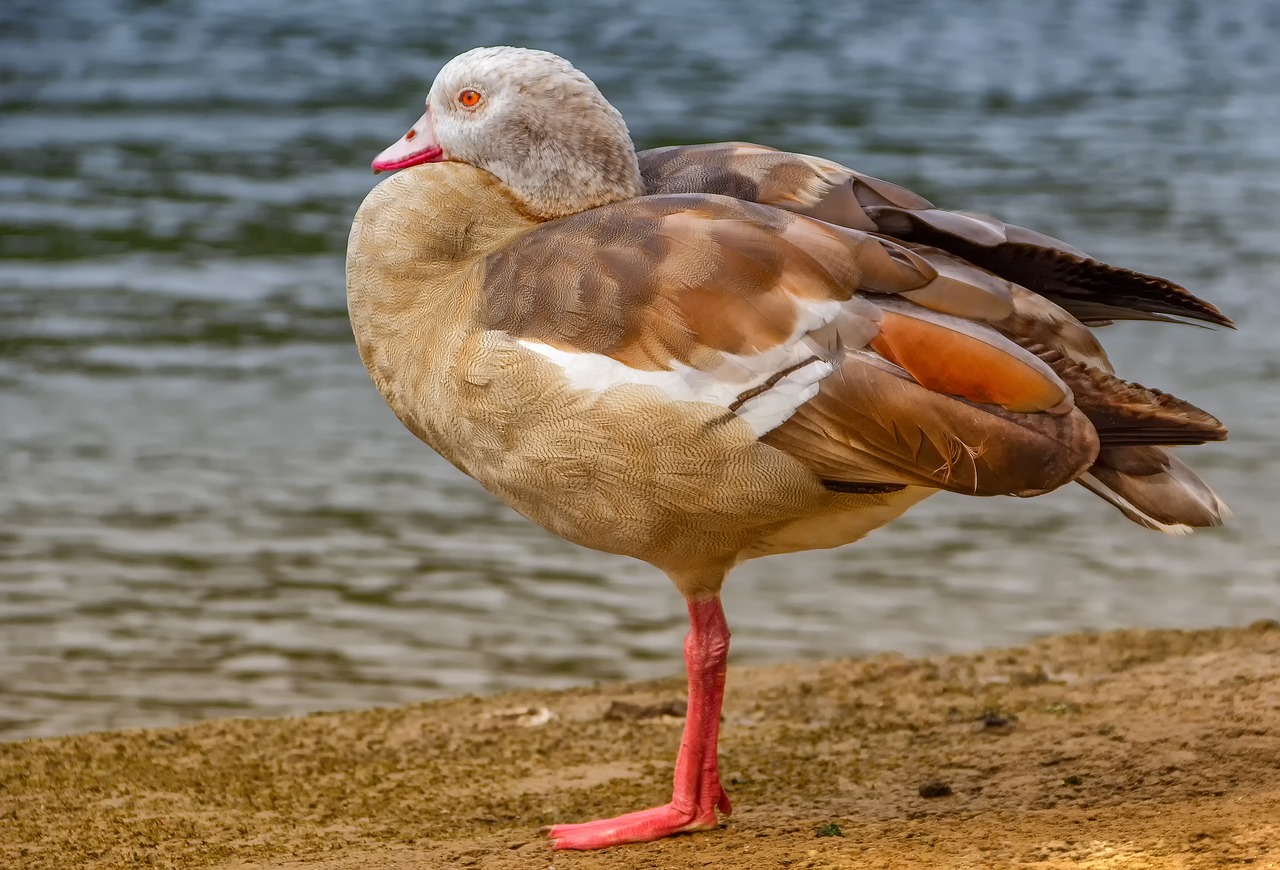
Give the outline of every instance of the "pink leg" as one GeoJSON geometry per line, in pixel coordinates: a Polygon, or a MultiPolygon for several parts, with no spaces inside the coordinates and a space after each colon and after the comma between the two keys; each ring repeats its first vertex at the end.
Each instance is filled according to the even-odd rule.
{"type": "Polygon", "coordinates": [[[652,841],[678,832],[709,829],[718,826],[716,808],[726,815],[731,812],[730,800],[718,781],[717,744],[730,633],[718,597],[688,601],[691,627],[684,646],[689,686],[687,716],[675,769],[673,797],[670,804],[613,818],[584,823],[555,825],[547,830],[554,849],[589,850],[627,843],[652,841]]]}

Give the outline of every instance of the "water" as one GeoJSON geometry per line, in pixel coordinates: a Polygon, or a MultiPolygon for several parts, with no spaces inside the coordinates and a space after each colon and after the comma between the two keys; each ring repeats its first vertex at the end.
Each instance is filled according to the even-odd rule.
{"type": "Polygon", "coordinates": [[[1280,418],[1280,146],[1280,7],[1266,1],[1027,4],[1018,1],[858,3],[675,0],[577,5],[488,2],[156,2],[7,0],[0,16],[0,738],[380,704],[520,686],[552,687],[679,672],[683,603],[653,568],[563,544],[505,510],[401,429],[365,377],[346,326],[341,258],[351,215],[373,181],[367,161],[417,117],[428,82],[443,61],[474,44],[520,43],[565,53],[598,81],[627,117],[640,146],[737,138],[821,153],[955,207],[984,210],[1068,239],[1099,257],[1180,280],[1223,306],[1241,325],[1237,333],[1138,324],[1110,328],[1104,337],[1125,374],[1203,404],[1232,425],[1232,441],[1188,454],[1237,511],[1229,527],[1176,541],[1140,529],[1082,490],[1026,501],[937,497],[855,547],[749,563],[726,589],[737,664],[877,652],[962,650],[1080,628],[1238,624],[1280,613],[1280,537],[1275,534],[1280,418]]]}

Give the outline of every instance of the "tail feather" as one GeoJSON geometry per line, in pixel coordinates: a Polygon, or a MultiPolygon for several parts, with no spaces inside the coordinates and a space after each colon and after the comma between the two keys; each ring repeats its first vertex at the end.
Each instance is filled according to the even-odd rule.
{"type": "Polygon", "coordinates": [[[1178,536],[1190,534],[1195,528],[1219,526],[1230,512],[1224,502],[1193,471],[1164,448],[1124,446],[1103,449],[1088,473],[1078,479],[1079,483],[1117,508],[1129,519],[1147,528],[1178,536]]]}

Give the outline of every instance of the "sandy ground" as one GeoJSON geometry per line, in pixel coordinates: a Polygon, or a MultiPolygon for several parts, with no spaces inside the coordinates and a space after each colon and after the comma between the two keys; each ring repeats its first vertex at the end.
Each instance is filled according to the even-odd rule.
{"type": "Polygon", "coordinates": [[[551,853],[537,830],[542,825],[619,813],[665,801],[680,725],[682,678],[554,693],[525,693],[293,719],[216,721],[183,728],[92,734],[0,745],[0,865],[6,868],[149,867],[321,870],[380,868],[574,868],[1280,867],[1280,624],[1263,621],[1244,630],[1136,631],[1054,638],[1018,649],[918,660],[892,655],[808,665],[731,670],[721,750],[722,771],[737,810],[719,830],[598,853],[551,853]]]}

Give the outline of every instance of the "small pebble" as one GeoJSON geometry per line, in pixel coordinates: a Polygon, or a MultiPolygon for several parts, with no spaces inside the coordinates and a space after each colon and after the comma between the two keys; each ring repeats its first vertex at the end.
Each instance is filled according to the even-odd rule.
{"type": "Polygon", "coordinates": [[[946,797],[952,795],[953,791],[950,785],[941,781],[929,781],[920,785],[918,791],[920,796],[924,798],[937,798],[946,797]]]}
{"type": "Polygon", "coordinates": [[[481,717],[483,722],[489,726],[533,728],[543,726],[555,719],[557,715],[545,707],[531,707],[512,708],[494,711],[485,714],[481,717]]]}

